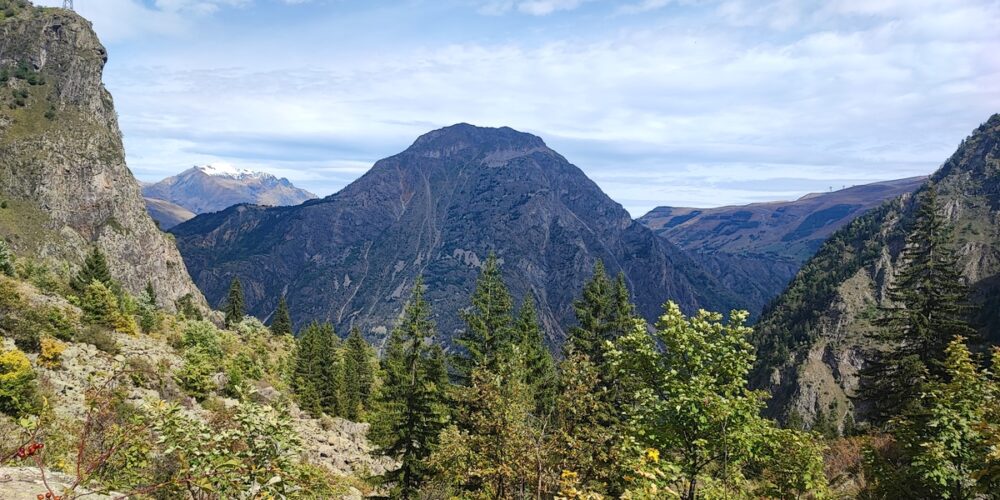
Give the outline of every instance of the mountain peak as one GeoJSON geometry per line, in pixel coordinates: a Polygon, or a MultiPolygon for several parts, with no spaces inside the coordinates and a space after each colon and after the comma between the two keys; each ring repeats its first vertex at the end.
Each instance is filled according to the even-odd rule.
{"type": "Polygon", "coordinates": [[[471,149],[477,150],[481,153],[490,153],[498,151],[521,152],[528,152],[548,148],[540,137],[515,130],[509,127],[481,127],[465,123],[460,123],[429,132],[419,137],[407,151],[427,156],[450,156],[460,151],[471,149]]]}
{"type": "Polygon", "coordinates": [[[220,162],[194,167],[197,170],[207,175],[217,177],[227,177],[235,179],[248,179],[252,178],[256,179],[273,178],[274,176],[270,174],[236,167],[232,164],[220,162]]]}

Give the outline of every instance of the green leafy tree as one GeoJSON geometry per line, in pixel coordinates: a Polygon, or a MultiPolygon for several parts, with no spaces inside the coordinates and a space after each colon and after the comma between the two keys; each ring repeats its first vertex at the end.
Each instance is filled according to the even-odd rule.
{"type": "Polygon", "coordinates": [[[0,274],[13,277],[15,273],[14,264],[14,258],[10,248],[4,240],[0,240],[0,274]]]}
{"type": "Polygon", "coordinates": [[[889,287],[888,295],[891,305],[884,308],[877,337],[882,347],[871,351],[870,362],[862,372],[860,398],[872,404],[875,421],[881,423],[904,412],[908,406],[916,401],[925,380],[940,380],[944,374],[945,348],[953,337],[975,335],[966,322],[968,292],[960,275],[957,258],[951,247],[951,229],[947,220],[939,212],[936,190],[932,187],[922,194],[914,225],[900,259],[900,271],[889,287]]]}
{"type": "Polygon", "coordinates": [[[372,348],[362,336],[359,329],[353,327],[346,341],[344,357],[344,410],[343,415],[346,419],[357,421],[369,409],[374,381],[373,361],[374,357],[372,348]]]}
{"type": "Polygon", "coordinates": [[[635,322],[632,332],[622,337],[609,356],[618,370],[639,374],[644,381],[636,393],[636,405],[630,416],[629,424],[633,437],[644,446],[655,450],[679,467],[683,479],[681,497],[688,500],[698,498],[699,481],[727,481],[737,465],[751,458],[753,449],[767,422],[758,415],[763,406],[763,395],[748,389],[747,376],[753,364],[753,348],[748,339],[751,329],[743,325],[747,317],[746,311],[734,311],[725,323],[721,314],[702,311],[690,318],[685,317],[675,303],[668,302],[651,338],[641,322],[635,322]]]}
{"type": "Polygon", "coordinates": [[[274,335],[293,335],[293,327],[285,296],[282,296],[279,300],[277,308],[274,314],[274,318],[271,325],[271,330],[274,335]]]}
{"type": "Polygon", "coordinates": [[[503,352],[505,345],[514,341],[513,300],[502,278],[497,257],[494,253],[490,253],[483,266],[471,300],[472,304],[471,308],[460,313],[467,326],[455,342],[463,349],[454,360],[456,379],[464,385],[471,383],[470,375],[473,369],[483,366],[492,371],[496,371],[499,353],[503,352]]]}
{"type": "Polygon", "coordinates": [[[378,400],[379,418],[373,422],[372,437],[384,453],[400,461],[400,467],[388,473],[385,478],[395,498],[417,498],[422,487],[430,478],[427,460],[436,448],[440,434],[448,422],[447,394],[448,376],[442,349],[432,343],[436,329],[430,317],[430,307],[423,297],[423,282],[419,277],[414,286],[412,296],[404,311],[401,321],[391,334],[383,362],[385,378],[378,400]]]}
{"type": "Polygon", "coordinates": [[[0,348],[0,413],[15,417],[19,417],[33,412],[37,406],[37,391],[34,372],[27,356],[21,351],[17,349],[6,349],[0,348]]]}
{"type": "Polygon", "coordinates": [[[116,288],[107,263],[106,257],[98,248],[94,247],[90,253],[86,256],[83,266],[80,270],[70,282],[71,288],[79,294],[83,294],[92,282],[96,281],[103,284],[107,288],[113,290],[116,288]]]}
{"type": "Polygon", "coordinates": [[[225,325],[229,327],[241,321],[245,315],[244,306],[244,297],[241,283],[238,277],[234,277],[230,286],[224,311],[225,315],[225,325]]]}

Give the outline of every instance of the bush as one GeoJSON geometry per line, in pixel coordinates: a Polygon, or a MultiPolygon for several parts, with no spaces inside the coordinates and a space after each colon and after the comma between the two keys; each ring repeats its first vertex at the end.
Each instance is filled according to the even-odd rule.
{"type": "Polygon", "coordinates": [[[66,348],[66,344],[56,339],[49,337],[42,337],[40,344],[40,352],[37,360],[40,366],[52,369],[61,367],[62,355],[66,348]]]}
{"type": "Polygon", "coordinates": [[[91,325],[80,332],[77,336],[76,341],[93,345],[98,349],[104,352],[112,355],[116,355],[120,353],[120,347],[111,332],[99,326],[91,325]]]}
{"type": "Polygon", "coordinates": [[[25,353],[17,349],[0,351],[0,412],[16,417],[32,413],[37,407],[37,390],[35,382],[35,375],[28,358],[25,353]]]}
{"type": "Polygon", "coordinates": [[[211,355],[200,349],[192,349],[184,354],[184,364],[175,375],[176,382],[189,395],[197,400],[202,401],[210,395],[215,388],[212,377],[216,373],[217,361],[219,357],[211,355]]]}
{"type": "Polygon", "coordinates": [[[201,350],[206,354],[215,358],[221,361],[223,354],[220,338],[221,333],[212,323],[203,320],[199,321],[191,321],[186,324],[182,336],[181,345],[184,350],[201,350]]]}
{"type": "Polygon", "coordinates": [[[14,262],[14,258],[9,247],[5,241],[0,240],[0,273],[12,277],[15,275],[14,262]]]}
{"type": "Polygon", "coordinates": [[[125,314],[121,311],[118,298],[104,283],[94,280],[85,290],[81,305],[84,312],[84,319],[93,324],[105,326],[123,333],[134,334],[138,332],[138,326],[131,315],[125,314]]]}

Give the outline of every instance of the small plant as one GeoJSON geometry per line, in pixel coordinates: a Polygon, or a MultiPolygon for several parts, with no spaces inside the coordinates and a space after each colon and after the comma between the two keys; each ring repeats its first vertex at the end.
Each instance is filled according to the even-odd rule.
{"type": "Polygon", "coordinates": [[[77,337],[77,341],[93,345],[98,349],[104,352],[112,355],[116,355],[120,353],[120,347],[110,332],[99,326],[92,325],[83,329],[77,337]]]}
{"type": "Polygon", "coordinates": [[[49,337],[42,337],[40,344],[40,351],[38,359],[38,364],[44,367],[52,369],[61,367],[62,359],[62,355],[66,348],[66,344],[56,339],[49,337]]]}

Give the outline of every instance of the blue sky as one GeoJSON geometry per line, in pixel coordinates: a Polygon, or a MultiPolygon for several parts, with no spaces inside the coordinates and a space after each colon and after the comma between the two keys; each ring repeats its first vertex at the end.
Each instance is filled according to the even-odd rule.
{"type": "Polygon", "coordinates": [[[1000,0],[831,0],[827,1],[743,0],[76,0],[77,10],[91,20],[110,52],[104,80],[115,97],[130,167],[141,180],[156,180],[198,164],[220,161],[282,175],[322,196],[336,191],[366,171],[374,161],[403,150],[422,132],[459,122],[510,127],[537,134],[584,171],[636,217],[656,205],[709,206],[795,198],[807,192],[932,172],[973,128],[1000,109],[1000,0]]]}

